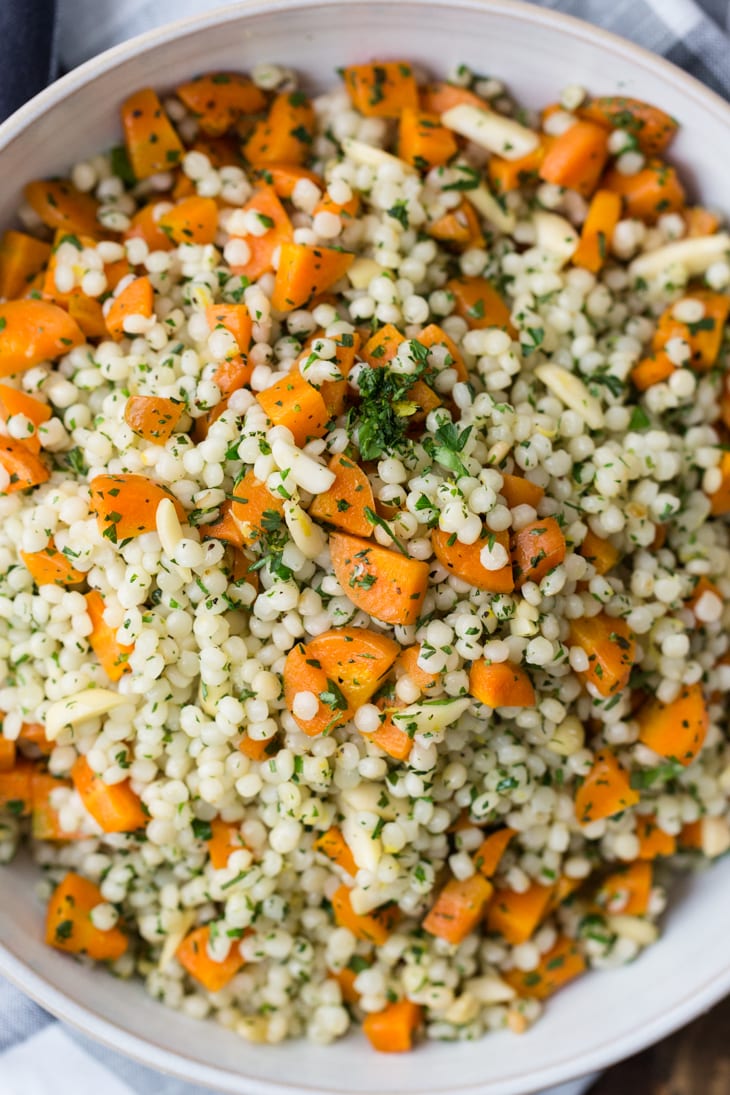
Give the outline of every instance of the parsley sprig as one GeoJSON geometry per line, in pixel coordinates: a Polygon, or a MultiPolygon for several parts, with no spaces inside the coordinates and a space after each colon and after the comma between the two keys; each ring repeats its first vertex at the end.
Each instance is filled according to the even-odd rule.
{"type": "Polygon", "coordinates": [[[472,427],[468,426],[461,432],[453,422],[446,422],[439,426],[435,432],[433,438],[428,437],[423,440],[423,446],[430,458],[453,473],[457,477],[470,475],[460,456],[472,431],[472,427]]]}

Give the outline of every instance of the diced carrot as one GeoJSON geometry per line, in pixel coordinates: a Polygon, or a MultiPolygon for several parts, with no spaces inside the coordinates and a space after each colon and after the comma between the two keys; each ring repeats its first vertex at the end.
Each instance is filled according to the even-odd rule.
{"type": "Polygon", "coordinates": [[[239,824],[223,821],[219,816],[210,821],[211,836],[207,841],[209,855],[211,866],[216,870],[222,869],[227,866],[230,855],[234,852],[246,848],[245,844],[241,837],[239,824]]]}
{"type": "Polygon", "coordinates": [[[73,872],[69,872],[53,892],[47,908],[45,938],[46,944],[65,952],[84,955],[98,961],[112,961],[121,957],[128,949],[128,936],[117,926],[105,931],[95,927],[91,919],[91,912],[97,906],[106,902],[97,885],[73,872]]]}
{"type": "Polygon", "coordinates": [[[420,643],[401,650],[395,662],[396,677],[405,675],[419,688],[422,693],[430,693],[441,685],[441,674],[437,672],[431,672],[422,668],[418,663],[422,648],[420,643]]]}
{"type": "Polygon", "coordinates": [[[248,385],[253,371],[253,365],[245,355],[238,354],[226,359],[219,364],[211,379],[218,386],[224,401],[233,393],[248,385]]]}
{"type": "Polygon", "coordinates": [[[252,760],[260,762],[273,755],[277,749],[276,740],[275,736],[268,739],[253,739],[246,733],[242,738],[238,745],[239,751],[245,756],[252,760]]]}
{"type": "Polygon", "coordinates": [[[184,410],[184,405],[167,398],[152,396],[131,395],[127,400],[124,413],[125,421],[136,434],[149,442],[160,445],[165,444],[172,436],[184,410]]]}
{"type": "Polygon", "coordinates": [[[106,784],[103,779],[92,770],[85,756],[79,756],[72,767],[71,775],[74,786],[80,797],[85,808],[105,833],[129,832],[146,827],[148,818],[143,809],[140,799],[132,789],[129,780],[114,784],[106,784]]]}
{"type": "MultiPolygon", "coordinates": [[[[355,332],[348,337],[342,336],[340,340],[335,339],[336,346],[335,361],[337,368],[344,378],[340,380],[326,380],[322,382],[319,389],[330,416],[335,418],[344,412],[348,391],[347,378],[354,364],[361,342],[359,333],[355,332]]],[[[313,337],[324,337],[324,331],[313,337]]]]}
{"type": "Polygon", "coordinates": [[[218,992],[226,986],[245,964],[237,939],[232,940],[228,955],[221,961],[213,960],[208,953],[208,944],[210,936],[210,925],[205,925],[190,932],[176,949],[176,958],[190,976],[200,983],[207,991],[213,993],[218,992]]]}
{"type": "Polygon", "coordinates": [[[510,593],[514,588],[512,565],[509,561],[509,536],[506,531],[490,532],[485,528],[484,537],[471,544],[461,543],[454,534],[449,534],[440,529],[436,528],[431,531],[431,543],[436,557],[442,566],[460,580],[479,589],[495,593],[510,593]],[[481,563],[481,552],[492,543],[501,546],[507,555],[508,562],[496,570],[490,570],[481,563]]]}
{"type": "Polygon", "coordinates": [[[355,1004],[359,1001],[360,996],[355,987],[355,981],[358,975],[355,970],[348,966],[338,971],[329,970],[329,976],[339,984],[342,999],[344,1003],[355,1004]]]}
{"type": "Polygon", "coordinates": [[[633,367],[630,376],[635,387],[640,391],[645,391],[652,386],[667,379],[673,374],[677,367],[672,361],[664,350],[660,351],[641,360],[633,367]]]}
{"type": "Polygon", "coordinates": [[[269,163],[254,169],[253,174],[267,184],[272,187],[279,198],[291,199],[297,184],[304,180],[311,182],[321,190],[325,189],[325,184],[320,175],[297,164],[284,162],[280,163],[269,163]]]}
{"type": "Polygon", "coordinates": [[[644,168],[632,175],[622,174],[617,168],[613,168],[604,176],[603,187],[621,196],[624,200],[625,216],[642,220],[649,224],[655,223],[663,214],[680,211],[684,208],[686,196],[685,192],[675,168],[660,160],[648,161],[644,168]]]}
{"type": "Polygon", "coordinates": [[[597,574],[604,575],[613,569],[620,559],[620,552],[610,540],[597,536],[589,529],[580,547],[580,553],[586,560],[592,564],[597,574]]]}
{"type": "Polygon", "coordinates": [[[383,367],[394,358],[401,344],[407,340],[394,325],[387,323],[374,333],[361,349],[360,357],[373,368],[383,367]]]}
{"type": "Polygon", "coordinates": [[[710,513],[714,516],[723,516],[730,513],[730,452],[723,450],[719,467],[721,474],[721,482],[718,488],[713,492],[709,496],[711,507],[710,513]]]}
{"type": "Polygon", "coordinates": [[[715,213],[701,206],[686,207],[682,214],[686,225],[686,237],[692,238],[716,234],[720,225],[720,217],[715,213]]]}
{"type": "Polygon", "coordinates": [[[602,697],[610,696],[626,687],[635,658],[635,638],[624,620],[600,612],[597,616],[570,620],[570,643],[583,649],[588,656],[589,668],[578,673],[585,683],[591,683],[602,697]]]}
{"type": "Polygon", "coordinates": [[[555,518],[547,517],[530,523],[522,528],[513,536],[512,555],[516,587],[520,588],[527,582],[539,583],[546,575],[564,560],[566,553],[566,541],[560,526],[555,518]]]}
{"type": "Polygon", "coordinates": [[[30,815],[32,802],[32,775],[34,771],[34,764],[22,758],[16,758],[14,766],[6,770],[0,769],[0,814],[8,813],[14,817],[24,817],[30,815]]]}
{"type": "Polygon", "coordinates": [[[63,309],[52,303],[41,300],[16,300],[0,304],[0,376],[6,376],[27,370],[45,361],[50,361],[70,352],[73,348],[85,342],[83,333],[76,323],[63,309]]]}
{"type": "Polygon", "coordinates": [[[639,740],[646,746],[663,757],[674,759],[684,766],[691,764],[702,748],[709,726],[709,714],[701,683],[683,686],[675,700],[665,704],[655,696],[650,699],[642,706],[636,717],[639,727],[639,740]]]}
{"type": "Polygon", "coordinates": [[[92,479],[89,485],[90,495],[90,507],[96,516],[99,529],[102,535],[114,544],[156,530],[156,514],[159,503],[165,498],[173,502],[179,521],[184,522],[186,517],[185,511],[181,504],[169,491],[145,476],[133,473],[101,474],[92,479]]]}
{"type": "Polygon", "coordinates": [[[282,163],[301,165],[308,159],[313,141],[315,117],[311,102],[302,91],[279,93],[273,100],[267,116],[256,123],[243,148],[247,160],[256,167],[282,163]]]}
{"type": "Polygon", "coordinates": [[[653,156],[663,151],[673,139],[678,127],[677,121],[661,109],[637,99],[621,96],[609,96],[605,97],[590,98],[579,107],[578,113],[581,118],[614,129],[624,130],[634,137],[640,150],[646,155],[653,156]]]}
{"type": "Polygon", "coordinates": [[[78,289],[74,289],[69,295],[66,306],[70,317],[76,322],[87,340],[102,340],[108,338],[108,331],[102,306],[99,300],[87,296],[78,289]]]}
{"type": "Polygon", "coordinates": [[[343,74],[344,82],[355,109],[365,116],[388,118],[399,118],[405,109],[416,110],[419,102],[419,94],[414,75],[410,64],[402,61],[380,61],[369,64],[352,65],[345,68],[343,74]]]}
{"type": "Polygon", "coordinates": [[[539,178],[558,186],[576,190],[584,197],[590,197],[595,190],[608,156],[608,136],[605,127],[586,121],[578,121],[553,140],[539,169],[539,178]]]}
{"type": "Polygon", "coordinates": [[[205,311],[207,322],[212,332],[219,326],[228,331],[235,338],[239,351],[244,354],[249,350],[252,336],[252,320],[247,307],[244,303],[222,304],[208,305],[205,311]]]}
{"type": "MultiPolygon", "coordinates": [[[[249,468],[242,478],[235,484],[230,510],[230,514],[240,533],[239,541],[233,539],[226,523],[221,531],[226,534],[217,536],[239,546],[250,546],[260,539],[267,520],[275,520],[283,517],[283,499],[277,495],[272,495],[264,483],[256,478],[252,468],[249,468]]],[[[219,521],[213,528],[220,526],[219,521]]]]}
{"type": "Polygon", "coordinates": [[[430,224],[427,229],[429,235],[443,243],[451,245],[456,251],[461,251],[471,248],[479,248],[484,246],[484,238],[478,216],[472,204],[463,198],[461,202],[455,209],[449,211],[430,224]]]}
{"type": "Polygon", "coordinates": [[[51,247],[49,243],[37,239],[23,232],[7,230],[0,240],[0,298],[13,299],[21,295],[35,276],[44,268],[51,254],[51,247]]]}
{"type": "Polygon", "coordinates": [[[351,905],[350,891],[347,885],[343,884],[335,892],[331,899],[335,921],[339,926],[348,928],[358,939],[380,946],[386,942],[399,918],[400,914],[396,905],[389,905],[378,908],[369,913],[361,914],[356,913],[351,905]]]}
{"type": "Polygon", "coordinates": [[[313,849],[319,851],[348,874],[354,878],[358,869],[351,851],[339,828],[332,827],[314,840],[313,849]]]}
{"type": "Polygon", "coordinates": [[[327,212],[336,215],[345,220],[356,218],[360,210],[360,196],[355,191],[352,195],[350,199],[343,203],[338,203],[333,200],[326,190],[312,211],[313,217],[322,212],[327,212]]]}
{"type": "Polygon", "coordinates": [[[398,149],[400,158],[404,160],[421,171],[427,171],[436,166],[444,165],[456,154],[458,147],[456,139],[452,131],[442,125],[438,114],[422,111],[412,107],[407,107],[400,112],[398,149]]]}
{"type": "Polygon", "coordinates": [[[507,506],[512,509],[520,505],[528,505],[536,509],[544,496],[544,489],[523,476],[506,473],[502,473],[503,484],[499,491],[505,499],[507,506]]]}
{"type": "Polygon", "coordinates": [[[422,1007],[404,998],[403,1000],[388,1004],[381,1012],[368,1012],[363,1021],[363,1031],[373,1047],[381,1053],[409,1052],[413,1047],[414,1034],[422,1022],[422,1007]]]}
{"type": "Polygon", "coordinates": [[[605,749],[596,754],[591,770],[585,777],[575,796],[575,815],[581,825],[613,816],[636,804],[640,797],[639,793],[631,787],[629,776],[619,763],[614,754],[605,749]]]}
{"type": "Polygon", "coordinates": [[[376,702],[382,712],[380,725],[374,732],[363,734],[364,737],[394,759],[401,761],[407,760],[413,748],[413,738],[399,725],[394,721],[393,717],[404,705],[387,706],[385,700],[376,702]]]}
{"type": "Polygon", "coordinates": [[[65,232],[93,235],[99,232],[100,226],[97,220],[98,204],[92,195],[80,191],[68,180],[54,179],[52,180],[38,180],[25,185],[24,196],[26,201],[44,224],[54,230],[59,229],[65,232]]]}
{"type": "Polygon", "coordinates": [[[548,907],[548,913],[552,912],[562,904],[583,885],[583,879],[579,879],[571,878],[566,875],[561,875],[558,879],[553,888],[553,892],[548,907]]]}
{"type": "Polygon", "coordinates": [[[85,580],[86,575],[75,568],[67,555],[57,549],[51,537],[46,548],[41,551],[29,553],[21,551],[20,555],[37,586],[54,584],[66,587],[77,584],[85,580]]]}
{"type": "Polygon", "coordinates": [[[134,175],[140,180],[162,172],[168,171],[180,161],[184,151],[182,143],[165,112],[155,91],[149,87],[137,91],[122,104],[121,116],[126,148],[134,175]]]}
{"type": "Polygon", "coordinates": [[[525,892],[518,893],[510,889],[496,889],[487,907],[486,922],[488,931],[500,933],[509,944],[518,945],[529,940],[544,917],[552,894],[552,887],[547,887],[533,881],[525,892]]]}
{"type": "Polygon", "coordinates": [[[219,519],[211,524],[199,525],[198,529],[201,539],[218,539],[239,548],[243,547],[245,542],[239,524],[234,518],[231,511],[233,503],[229,500],[222,502],[219,519]]]}
{"type": "Polygon", "coordinates": [[[214,243],[218,227],[218,207],[214,198],[202,197],[196,194],[183,198],[161,216],[158,223],[161,230],[167,234],[176,245],[186,243],[203,245],[214,243]]]}
{"type": "Polygon", "coordinates": [[[505,329],[511,336],[515,333],[511,321],[509,308],[495,288],[483,277],[462,275],[451,279],[444,285],[445,290],[453,294],[455,299],[455,313],[465,320],[471,329],[479,329],[491,327],[499,327],[505,329]]]}
{"type": "Polygon", "coordinates": [[[51,409],[49,405],[19,389],[13,388],[8,385],[0,384],[0,421],[7,423],[10,418],[16,415],[22,415],[32,423],[36,429],[21,440],[33,452],[37,454],[40,450],[40,441],[37,431],[38,427],[50,419],[51,415],[51,409]]]}
{"type": "Polygon", "coordinates": [[[31,831],[34,840],[53,841],[66,841],[88,839],[88,835],[79,830],[69,831],[62,828],[58,813],[51,802],[51,793],[59,787],[71,788],[70,781],[58,779],[45,772],[36,770],[32,773],[31,782],[32,808],[31,831]]]}
{"type": "Polygon", "coordinates": [[[308,645],[297,643],[287,654],[283,672],[285,701],[287,708],[292,715],[301,731],[311,737],[327,734],[350,719],[353,712],[344,696],[333,689],[332,684],[316,658],[310,656],[308,645]],[[317,707],[313,716],[305,718],[295,713],[295,697],[301,693],[311,693],[317,700],[317,707]]]}
{"type": "MultiPolygon", "coordinates": [[[[696,582],[691,596],[685,603],[686,607],[694,612],[698,603],[705,594],[710,594],[718,599],[721,603],[725,600],[717,584],[703,575],[696,582]]],[[[695,615],[695,621],[699,624],[701,623],[695,615]]]]}
{"type": "Polygon", "coordinates": [[[279,265],[276,274],[274,289],[271,299],[272,307],[280,312],[288,312],[306,303],[310,298],[331,288],[349,269],[355,257],[352,253],[316,245],[308,245],[286,242],[281,245],[279,265]]]}
{"type": "Polygon", "coordinates": [[[428,583],[429,567],[426,563],[345,533],[335,532],[330,535],[330,550],[334,572],[346,596],[359,608],[383,622],[407,625],[415,623],[419,616],[428,583]]]}
{"type": "Polygon", "coordinates": [[[112,300],[112,304],[106,315],[106,323],[109,334],[114,340],[119,341],[126,337],[125,322],[130,316],[142,316],[149,319],[153,314],[154,308],[154,291],[149,277],[142,276],[127,284],[125,288],[112,300]]]}
{"type": "Polygon", "coordinates": [[[217,72],[200,76],[178,86],[176,90],[177,96],[196,118],[201,130],[206,134],[216,137],[221,136],[234,125],[240,116],[258,113],[266,107],[266,95],[247,76],[233,72],[217,72]]]}
{"type": "Polygon", "coordinates": [[[123,674],[130,671],[129,658],[134,649],[134,644],[121,644],[117,638],[117,630],[106,623],[104,616],[105,604],[101,593],[92,589],[85,596],[87,613],[92,625],[92,630],[88,638],[88,642],[110,680],[115,682],[121,679],[123,674]]]}
{"type": "Polygon", "coordinates": [[[676,850],[677,841],[675,836],[667,833],[659,827],[654,815],[639,815],[636,819],[636,832],[639,842],[639,853],[637,858],[641,860],[652,860],[658,857],[672,856],[676,850]]]}
{"type": "Polygon", "coordinates": [[[14,768],[16,761],[16,741],[5,738],[0,732],[0,772],[8,772],[14,768]]]}
{"type": "Polygon", "coordinates": [[[159,225],[159,221],[167,205],[158,200],[149,203],[141,207],[131,218],[131,224],[124,234],[124,239],[139,238],[144,240],[151,251],[170,251],[173,247],[172,241],[159,225]]]}
{"type": "Polygon", "coordinates": [[[455,878],[450,879],[440,892],[434,904],[422,923],[422,928],[429,933],[455,945],[460,944],[476,927],[493,892],[493,887],[482,874],[476,873],[469,878],[462,880],[455,878]]]}
{"type": "Polygon", "coordinates": [[[310,439],[323,436],[329,419],[329,413],[320,392],[295,369],[266,389],[257,393],[258,402],[274,425],[287,427],[293,434],[295,444],[301,447],[310,439]]]}
{"type": "Polygon", "coordinates": [[[688,848],[698,850],[702,850],[702,836],[703,826],[701,818],[693,822],[685,823],[680,831],[678,842],[680,848],[684,849],[688,848]]]}
{"type": "Polygon", "coordinates": [[[47,481],[50,476],[49,469],[40,456],[32,452],[24,443],[8,437],[0,437],[0,465],[8,475],[9,480],[8,485],[0,490],[0,494],[9,494],[28,489],[47,481]]]}
{"type": "Polygon", "coordinates": [[[473,92],[463,87],[446,82],[436,82],[426,86],[421,92],[421,103],[422,109],[440,116],[456,106],[464,104],[486,109],[487,103],[479,96],[473,92]]]}
{"type": "Polygon", "coordinates": [[[519,188],[524,185],[537,179],[538,173],[553,138],[541,134],[540,142],[534,150],[516,159],[508,159],[494,155],[490,158],[487,168],[488,177],[493,188],[498,194],[508,193],[519,188]]]}
{"type": "Polygon", "coordinates": [[[651,863],[647,861],[639,860],[625,867],[620,868],[603,879],[596,895],[596,905],[611,914],[638,916],[645,915],[648,910],[651,891],[653,873],[651,863]]]}
{"type": "Polygon", "coordinates": [[[293,225],[274,188],[270,186],[262,186],[256,190],[243,208],[244,212],[255,214],[266,231],[258,236],[251,234],[246,235],[245,241],[250,251],[250,256],[246,264],[230,266],[234,274],[244,276],[253,281],[274,268],[273,264],[274,254],[282,245],[293,240],[293,225]]]}
{"type": "Polygon", "coordinates": [[[489,662],[483,659],[479,659],[472,664],[469,677],[469,691],[479,702],[490,708],[515,707],[534,707],[536,702],[534,687],[526,670],[511,662],[489,662]]]}
{"type": "Polygon", "coordinates": [[[437,346],[445,348],[447,353],[444,362],[444,367],[453,368],[456,372],[459,381],[467,381],[468,375],[462,355],[456,344],[442,328],[436,324],[432,323],[418,333],[415,337],[420,344],[430,349],[437,346]]]}
{"type": "Polygon", "coordinates": [[[538,966],[533,970],[526,972],[514,968],[503,975],[504,979],[517,991],[520,996],[541,1000],[550,996],[560,988],[583,973],[586,968],[586,962],[577,942],[567,937],[560,937],[550,950],[541,956],[538,966]]]}
{"type": "Polygon", "coordinates": [[[478,848],[474,856],[474,864],[476,868],[483,876],[490,878],[494,875],[509,844],[516,834],[514,830],[504,827],[489,834],[478,848]]]}
{"type": "Polygon", "coordinates": [[[399,645],[389,636],[369,628],[348,626],[329,629],[307,642],[308,656],[317,662],[330,680],[335,682],[352,708],[356,709],[368,702],[384,681],[399,652],[399,645]]]}
{"type": "Polygon", "coordinates": [[[374,514],[375,506],[372,488],[367,476],[357,463],[342,454],[336,454],[331,458],[328,467],[336,476],[334,484],[326,491],[316,495],[309,509],[310,516],[318,520],[322,520],[346,532],[366,537],[372,534],[374,526],[367,516],[367,510],[374,514]]]}
{"type": "Polygon", "coordinates": [[[50,755],[53,749],[53,744],[47,740],[44,725],[40,723],[23,723],[20,731],[19,740],[34,746],[35,751],[43,755],[50,755]]]}
{"type": "Polygon", "coordinates": [[[705,289],[699,289],[687,293],[682,302],[686,300],[698,301],[704,306],[704,315],[698,322],[686,323],[674,317],[674,310],[678,302],[669,305],[660,318],[652,340],[652,347],[655,352],[663,351],[671,339],[680,338],[688,343],[691,352],[690,363],[698,371],[707,371],[715,364],[722,344],[726,322],[730,313],[730,298],[727,294],[705,289]]]}
{"type": "Polygon", "coordinates": [[[580,241],[571,258],[572,264],[596,273],[601,270],[607,258],[614,230],[620,219],[622,204],[620,195],[608,190],[598,189],[593,196],[581,232],[580,241]]]}

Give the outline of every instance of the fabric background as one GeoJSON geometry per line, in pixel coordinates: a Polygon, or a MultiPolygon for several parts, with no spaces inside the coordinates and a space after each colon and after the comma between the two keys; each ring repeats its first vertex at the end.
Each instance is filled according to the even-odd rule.
{"type": "MultiPolygon", "coordinates": [[[[43,87],[59,70],[68,69],[118,42],[168,21],[219,7],[223,0],[0,0],[0,120],[43,87]]],[[[152,1071],[99,1046],[51,1017],[0,978],[0,1095],[204,1095],[204,1090],[152,1071]]],[[[624,36],[677,64],[730,99],[730,0],[541,0],[543,6],[578,16],[624,36]]],[[[581,1095],[592,1080],[588,1078],[542,1095],[581,1095]]]]}

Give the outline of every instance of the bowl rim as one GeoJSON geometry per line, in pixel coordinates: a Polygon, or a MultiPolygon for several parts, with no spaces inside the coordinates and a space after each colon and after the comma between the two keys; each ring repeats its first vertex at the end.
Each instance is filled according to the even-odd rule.
{"type": "MultiPolygon", "coordinates": [[[[244,1082],[248,1095],[321,1095],[317,1088],[250,1077],[223,1066],[207,1065],[184,1053],[140,1036],[100,1016],[49,983],[0,941],[0,973],[41,1007],[99,1043],[146,1066],[175,1077],[235,1095],[242,1095],[244,1082]]],[[[317,9],[340,6],[344,0],[238,0],[238,2],[170,22],[131,38],[91,58],[45,88],[0,124],[0,152],[12,145],[37,118],[71,94],[132,57],[143,55],[162,45],[206,28],[237,22],[244,16],[310,8],[317,9]]],[[[584,1051],[574,1052],[558,1062],[501,1081],[451,1086],[454,1095],[516,1095],[561,1083],[595,1072],[631,1055],[678,1029],[730,992],[730,962],[700,984],[694,986],[668,1006],[664,1005],[653,1018],[616,1040],[605,1040],[584,1051]]],[[[446,3],[450,7],[511,17],[522,23],[562,30],[568,38],[601,46],[609,53],[617,53],[632,60],[637,66],[674,84],[688,99],[726,123],[730,134],[730,104],[714,91],[666,59],[614,33],[576,17],[518,0],[397,0],[401,7],[435,7],[446,3]]],[[[380,1086],[367,1095],[399,1095],[380,1086]]],[[[348,1091],[330,1089],[329,1095],[349,1095],[348,1091]]],[[[371,0],[346,0],[349,5],[366,4],[371,0]]]]}

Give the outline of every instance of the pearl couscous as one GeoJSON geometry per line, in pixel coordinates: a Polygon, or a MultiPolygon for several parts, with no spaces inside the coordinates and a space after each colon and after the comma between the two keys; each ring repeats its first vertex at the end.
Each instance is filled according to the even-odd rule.
{"type": "Polygon", "coordinates": [[[520,108],[501,84],[464,69],[433,83],[404,61],[350,66],[334,89],[311,99],[291,72],[272,65],[196,78],[163,98],[142,89],[122,106],[124,144],[73,167],[68,178],[30,182],[20,220],[0,244],[0,791],[0,854],[8,862],[25,836],[42,871],[48,943],[134,978],[168,1006],[218,1023],[259,1044],[300,1036],[327,1044],[359,1021],[377,1050],[408,1050],[418,1037],[462,1041],[505,1026],[520,1033],[538,1017],[546,997],[585,970],[629,963],[657,937],[672,872],[730,849],[729,642],[730,395],[725,380],[730,238],[715,213],[689,203],[679,174],[663,157],[677,124],[661,110],[633,99],[595,98],[573,85],[540,114],[520,108]]]}

